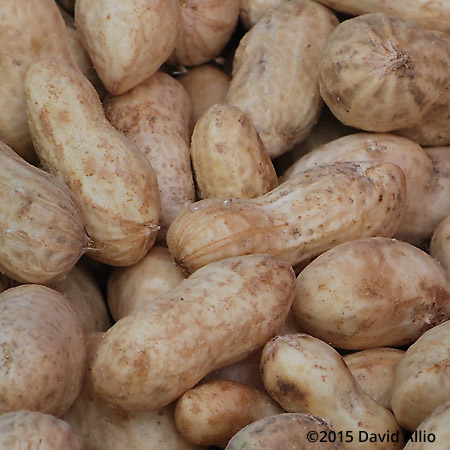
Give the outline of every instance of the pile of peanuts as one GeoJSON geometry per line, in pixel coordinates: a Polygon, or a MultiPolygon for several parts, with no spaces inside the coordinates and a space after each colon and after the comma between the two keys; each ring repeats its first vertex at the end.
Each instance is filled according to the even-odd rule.
{"type": "Polygon", "coordinates": [[[0,450],[185,450],[223,448],[229,450],[398,450],[445,450],[450,438],[450,1],[354,0],[52,0],[2,0],[0,12],[0,450]]]}

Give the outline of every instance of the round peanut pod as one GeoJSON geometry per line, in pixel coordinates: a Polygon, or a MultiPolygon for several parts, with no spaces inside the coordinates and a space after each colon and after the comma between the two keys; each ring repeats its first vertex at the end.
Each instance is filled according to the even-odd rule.
{"type": "Polygon", "coordinates": [[[251,122],[238,108],[223,104],[218,104],[212,106],[201,118],[197,123],[193,132],[190,150],[195,177],[201,198],[231,197],[236,198],[251,198],[260,196],[275,188],[278,184],[277,175],[267,152],[255,128],[251,122]]]}
{"type": "Polygon", "coordinates": [[[0,38],[0,70],[2,80],[0,94],[0,141],[12,147],[21,157],[30,162],[34,163],[38,162],[33,146],[26,115],[26,101],[24,83],[27,71],[34,63],[44,59],[58,60],[76,68],[76,63],[72,53],[66,28],[57,6],[54,0],[3,0],[1,5],[0,24],[1,33],[0,38]]]}
{"type": "Polygon", "coordinates": [[[270,9],[275,8],[291,0],[241,0],[240,7],[240,16],[241,20],[246,28],[250,28],[256,24],[270,9]]]}
{"type": "Polygon", "coordinates": [[[392,409],[400,425],[407,430],[414,431],[426,417],[442,404],[450,401],[450,385],[448,375],[448,362],[450,358],[450,320],[440,325],[430,329],[419,338],[406,352],[398,367],[392,394],[392,409]]]}
{"type": "Polygon", "coordinates": [[[224,448],[230,439],[243,427],[261,418],[283,413],[283,409],[265,393],[237,382],[225,380],[218,380],[205,383],[191,389],[183,394],[176,404],[175,411],[175,420],[178,431],[189,441],[202,445],[215,445],[224,448]]]}
{"type": "Polygon", "coordinates": [[[181,12],[178,0],[130,0],[126,2],[119,0],[99,0],[94,3],[89,0],[77,0],[75,7],[75,24],[85,48],[88,53],[101,80],[108,91],[115,95],[121,94],[133,88],[154,74],[170,55],[174,49],[181,22],[181,12]]]}
{"type": "Polygon", "coordinates": [[[319,55],[329,35],[339,22],[333,13],[323,6],[308,0],[300,0],[287,3],[273,10],[248,32],[240,42],[235,54],[233,64],[233,76],[227,96],[228,103],[239,108],[251,120],[259,134],[270,157],[274,158],[284,153],[297,143],[305,139],[318,119],[322,104],[319,92],[319,80],[318,67],[319,55]]]}
{"type": "Polygon", "coordinates": [[[393,384],[398,365],[402,358],[405,352],[398,349],[385,347],[365,350],[345,355],[343,358],[355,379],[364,391],[377,402],[387,409],[391,409],[391,401],[393,384]]]}
{"type": "Polygon", "coordinates": [[[112,317],[116,321],[130,314],[143,308],[161,295],[169,291],[174,288],[185,279],[185,275],[181,268],[175,264],[167,248],[158,246],[154,246],[144,258],[137,263],[131,266],[122,268],[115,268],[110,275],[107,286],[108,294],[107,298],[112,317]]]}
{"type": "Polygon", "coordinates": [[[34,412],[25,410],[0,415],[0,448],[7,450],[18,449],[60,450],[85,450],[85,446],[81,437],[74,432],[67,423],[51,415],[38,412],[34,412]]]}
{"type": "Polygon", "coordinates": [[[29,121],[35,147],[43,166],[69,187],[80,205],[86,224],[86,231],[94,243],[88,254],[95,259],[110,265],[123,266],[131,265],[141,259],[154,244],[159,221],[160,202],[158,186],[152,167],[143,153],[121,133],[113,128],[104,115],[102,106],[96,91],[84,76],[59,63],[48,61],[43,61],[36,64],[29,70],[26,81],[26,87],[29,121]]]}
{"type": "Polygon", "coordinates": [[[317,167],[299,174],[263,196],[253,199],[209,199],[196,202],[178,217],[168,230],[167,239],[168,248],[176,261],[190,273],[206,264],[226,257],[257,253],[267,253],[280,257],[293,266],[306,261],[345,241],[374,235],[393,236],[401,219],[406,195],[404,174],[398,166],[387,163],[338,163],[317,167]]]}
{"type": "Polygon", "coordinates": [[[170,64],[181,66],[196,66],[204,63],[218,56],[229,40],[236,26],[239,15],[239,0],[179,0],[182,15],[181,28],[176,43],[175,49],[169,60],[170,64]]]}
{"type": "Polygon", "coordinates": [[[80,209],[71,191],[54,177],[26,162],[7,146],[0,141],[0,271],[12,279],[26,283],[45,283],[61,278],[70,271],[85,251],[89,243],[85,231],[85,223],[80,209]]]}
{"type": "Polygon", "coordinates": [[[153,409],[171,403],[213,370],[244,358],[265,343],[276,331],[288,314],[294,294],[295,277],[291,268],[281,260],[267,255],[251,255],[243,257],[225,259],[200,269],[169,292],[160,296],[148,306],[120,320],[108,330],[99,346],[92,370],[94,390],[108,402],[129,410],[153,409]]]}
{"type": "Polygon", "coordinates": [[[125,134],[146,156],[152,165],[157,179],[161,200],[160,223],[161,228],[156,238],[163,241],[169,225],[185,208],[195,200],[195,192],[189,151],[191,110],[189,97],[182,86],[174,79],[165,73],[157,72],[151,77],[126,93],[116,97],[108,96],[103,103],[106,117],[114,127],[125,134]]]}
{"type": "Polygon", "coordinates": [[[450,318],[450,280],[438,262],[421,250],[409,244],[391,239],[380,237],[373,237],[343,243],[321,255],[306,267],[297,278],[297,289],[293,307],[294,313],[299,324],[309,333],[339,348],[357,350],[387,346],[400,346],[412,343],[426,331],[450,318]]]}
{"type": "Polygon", "coordinates": [[[288,412],[300,412],[313,414],[329,421],[338,436],[342,435],[342,441],[346,450],[403,449],[403,437],[400,428],[391,412],[380,405],[367,395],[358,384],[340,355],[331,346],[316,338],[303,334],[276,336],[265,345],[262,356],[261,369],[264,383],[271,396],[288,412]],[[369,439],[368,436],[384,436],[384,438],[369,439]]]}
{"type": "Polygon", "coordinates": [[[23,409],[27,409],[60,416],[70,407],[80,391],[85,367],[85,348],[83,332],[77,316],[70,302],[60,293],[40,285],[24,285],[7,290],[0,294],[0,359],[2,363],[0,367],[0,412],[4,413],[23,409]]]}
{"type": "Polygon", "coordinates": [[[430,244],[430,255],[434,258],[439,261],[442,266],[450,276],[450,216],[442,221],[436,229],[432,237],[430,244]]]}

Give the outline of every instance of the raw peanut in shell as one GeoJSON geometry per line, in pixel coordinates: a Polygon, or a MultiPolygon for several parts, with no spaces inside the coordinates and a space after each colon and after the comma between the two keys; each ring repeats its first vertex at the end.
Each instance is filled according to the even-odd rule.
{"type": "Polygon", "coordinates": [[[400,168],[394,164],[361,162],[363,163],[337,163],[317,167],[299,174],[263,196],[253,199],[209,199],[196,202],[177,218],[168,230],[167,239],[168,247],[176,262],[191,273],[206,264],[226,257],[257,253],[268,253],[283,259],[292,266],[304,262],[345,241],[375,235],[392,236],[398,227],[406,198],[405,178],[400,168]]]}
{"type": "Polygon", "coordinates": [[[190,151],[194,172],[198,187],[200,198],[232,197],[237,198],[251,198],[260,196],[275,188],[278,184],[277,175],[267,152],[255,128],[251,122],[238,108],[224,104],[218,104],[212,106],[198,121],[193,132],[190,151]]]}
{"type": "Polygon", "coordinates": [[[170,55],[174,49],[181,21],[181,16],[179,0],[129,0],[125,2],[121,0],[77,0],[75,7],[75,24],[84,45],[105,88],[114,95],[119,95],[133,88],[154,74],[170,55]]]}
{"type": "Polygon", "coordinates": [[[432,237],[429,250],[432,257],[439,261],[442,266],[450,276],[450,216],[449,216],[442,221],[436,229],[432,237]]]}
{"type": "Polygon", "coordinates": [[[291,0],[241,0],[240,5],[240,17],[244,25],[248,29],[255,25],[258,21],[262,19],[267,12],[271,9],[279,6],[291,0]]]}
{"type": "Polygon", "coordinates": [[[88,239],[85,233],[84,219],[71,191],[54,177],[26,162],[7,146],[0,141],[0,271],[12,279],[26,283],[46,283],[61,278],[70,271],[85,251],[88,244],[88,239]]]}
{"type": "Polygon", "coordinates": [[[85,446],[80,436],[73,431],[67,423],[51,415],[38,412],[34,412],[25,410],[0,415],[0,448],[5,450],[22,449],[57,450],[85,450],[85,446]]]}
{"type": "Polygon", "coordinates": [[[240,0],[179,0],[182,15],[181,28],[178,34],[175,49],[169,60],[170,64],[181,66],[196,66],[204,63],[218,56],[229,40],[236,26],[239,15],[239,4],[240,0]]]}
{"type": "Polygon", "coordinates": [[[262,356],[261,369],[264,383],[271,396],[288,412],[307,413],[315,415],[329,421],[336,433],[342,432],[343,437],[349,431],[353,439],[343,439],[343,445],[346,450],[399,450],[403,448],[402,432],[392,413],[380,405],[367,395],[358,384],[339,353],[323,341],[305,334],[294,334],[275,337],[265,345],[262,356]],[[384,436],[384,439],[368,440],[374,434],[384,436]]]}
{"type": "Polygon", "coordinates": [[[285,411],[265,393],[237,382],[225,380],[216,380],[199,385],[184,393],[182,397],[177,401],[175,409],[175,420],[178,431],[190,441],[202,445],[215,445],[224,448],[230,439],[243,427],[261,418],[283,413],[285,411]]]}
{"type": "Polygon", "coordinates": [[[34,63],[44,59],[58,60],[76,68],[76,63],[70,47],[69,39],[63,19],[54,0],[2,0],[0,11],[0,70],[1,75],[0,96],[0,140],[12,148],[23,158],[32,163],[37,163],[37,158],[33,146],[26,115],[26,104],[24,84],[27,71],[34,63]]]}
{"type": "Polygon", "coordinates": [[[106,117],[115,128],[122,132],[139,147],[151,163],[156,175],[161,198],[160,224],[161,228],[158,234],[158,239],[163,240],[170,224],[176,216],[195,200],[195,193],[189,152],[191,109],[189,97],[182,86],[170,76],[162,72],[158,72],[128,92],[116,97],[108,96],[103,103],[106,117]]]}
{"type": "Polygon", "coordinates": [[[145,255],[154,243],[159,220],[160,202],[158,186],[152,167],[143,153],[129,140],[106,120],[97,92],[83,75],[75,72],[67,66],[54,62],[44,61],[34,65],[29,71],[26,79],[27,109],[33,140],[42,165],[70,188],[81,207],[86,224],[86,231],[94,243],[88,254],[99,261],[113,266],[126,266],[135,263],[145,255]]]}
{"type": "Polygon", "coordinates": [[[450,318],[450,280],[441,266],[425,252],[407,243],[381,237],[373,237],[346,242],[322,254],[305,268],[297,278],[297,289],[293,307],[293,311],[299,324],[310,334],[338,348],[356,350],[388,346],[396,347],[411,344],[426,331],[450,318]]]}
{"type": "Polygon", "coordinates": [[[266,255],[251,255],[242,257],[224,259],[200,269],[169,292],[161,296],[146,307],[120,320],[108,330],[99,346],[92,368],[92,374],[95,392],[108,402],[128,410],[154,409],[171,403],[213,370],[244,358],[273,336],[288,314],[294,294],[295,278],[292,268],[279,259],[266,255]]]}
{"type": "Polygon", "coordinates": [[[318,69],[319,55],[328,37],[339,22],[331,11],[321,5],[308,0],[296,0],[285,4],[273,10],[254,26],[242,39],[234,55],[232,80],[227,96],[228,103],[239,108],[253,123],[272,159],[284,153],[297,143],[305,139],[318,119],[322,103],[319,91],[319,76],[318,69]]]}
{"type": "Polygon", "coordinates": [[[9,289],[0,294],[0,362],[0,414],[25,409],[61,416],[70,407],[80,391],[85,367],[85,348],[83,332],[77,316],[71,304],[62,294],[44,286],[30,284],[9,289]]]}
{"type": "MultiPolygon", "coordinates": [[[[367,14],[343,22],[334,30],[321,54],[319,66],[321,95],[333,113],[344,124],[365,130],[379,132],[399,131],[413,127],[420,128],[421,134],[414,130],[411,139],[422,145],[447,145],[450,141],[450,134],[448,130],[448,121],[441,121],[440,129],[436,129],[434,121],[429,124],[426,119],[439,108],[438,117],[450,115],[441,106],[450,102],[450,92],[448,78],[448,72],[450,65],[450,39],[443,33],[426,30],[413,23],[381,14],[367,14]],[[417,140],[420,134],[426,138],[417,140]]],[[[402,136],[409,137],[408,132],[402,131],[402,136]]]]}

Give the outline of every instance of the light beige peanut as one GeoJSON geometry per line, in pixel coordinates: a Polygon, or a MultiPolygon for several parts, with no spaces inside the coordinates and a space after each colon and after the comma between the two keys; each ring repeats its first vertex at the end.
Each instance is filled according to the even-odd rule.
{"type": "Polygon", "coordinates": [[[212,106],[198,121],[193,132],[190,150],[194,172],[198,187],[200,198],[232,197],[237,198],[251,198],[260,196],[275,188],[278,184],[277,175],[267,152],[255,128],[251,122],[238,108],[224,104],[218,104],[212,106]]]}
{"type": "Polygon", "coordinates": [[[20,449],[61,450],[85,450],[85,446],[80,436],[73,431],[67,423],[51,415],[38,412],[34,412],[26,410],[23,410],[0,415],[0,448],[5,450],[20,449]]]}
{"type": "Polygon", "coordinates": [[[359,350],[384,346],[399,346],[411,344],[426,331],[450,318],[450,280],[438,262],[421,250],[409,244],[380,236],[346,242],[321,255],[305,268],[297,278],[297,289],[293,307],[294,313],[299,324],[309,333],[339,348],[359,350]]]}
{"type": "Polygon", "coordinates": [[[432,257],[439,261],[442,266],[450,276],[450,216],[449,216],[442,221],[436,229],[432,237],[429,250],[432,257]]]}
{"type": "Polygon", "coordinates": [[[243,23],[246,28],[250,28],[256,24],[270,9],[275,8],[290,0],[241,0],[240,5],[240,17],[243,23]]]}
{"type": "Polygon", "coordinates": [[[103,103],[106,117],[116,129],[122,132],[139,147],[149,160],[155,172],[159,188],[161,200],[160,223],[161,228],[158,234],[158,239],[164,239],[167,229],[170,224],[180,212],[195,200],[195,193],[189,152],[191,109],[189,97],[182,86],[175,79],[164,73],[158,72],[128,92],[116,97],[108,96],[103,103]]]}
{"type": "Polygon", "coordinates": [[[318,67],[319,55],[329,35],[339,22],[331,11],[321,5],[308,0],[296,0],[285,4],[271,11],[248,32],[240,42],[234,57],[232,81],[227,96],[228,103],[241,109],[255,126],[271,158],[275,158],[306,138],[318,119],[322,103],[319,92],[319,78],[318,67]]]}
{"type": "Polygon", "coordinates": [[[269,393],[287,412],[301,412],[313,414],[329,421],[336,433],[349,433],[353,439],[342,439],[343,448],[348,449],[403,449],[403,440],[401,430],[392,413],[380,405],[367,395],[358,384],[339,353],[323,341],[305,334],[295,334],[275,337],[267,343],[264,349],[261,362],[261,370],[264,383],[269,393]],[[384,436],[384,439],[377,437],[375,441],[359,437],[371,437],[375,435],[384,436]]]}
{"type": "Polygon", "coordinates": [[[407,195],[405,207],[401,222],[395,235],[400,239],[415,244],[430,238],[435,228],[434,220],[430,220],[422,213],[427,207],[432,190],[432,180],[435,172],[432,162],[423,149],[413,141],[392,134],[372,133],[356,133],[332,141],[312,151],[298,160],[287,170],[282,179],[285,180],[298,173],[318,165],[339,161],[382,161],[394,163],[400,167],[405,174],[407,190],[407,195]]]}
{"type": "Polygon", "coordinates": [[[291,265],[305,262],[338,244],[348,240],[377,235],[393,236],[400,221],[406,196],[404,174],[398,166],[387,163],[335,163],[302,172],[265,195],[254,199],[209,199],[197,202],[180,215],[169,228],[167,236],[168,247],[176,262],[191,272],[208,263],[225,257],[256,253],[268,253],[282,258],[291,265]]]}
{"type": "Polygon", "coordinates": [[[174,288],[185,279],[185,275],[181,268],[175,264],[167,248],[159,246],[153,246],[149,253],[137,263],[131,266],[122,268],[115,268],[111,273],[109,278],[107,287],[108,295],[107,299],[109,308],[112,316],[116,321],[132,313],[141,309],[163,294],[174,288]]]}
{"type": "Polygon", "coordinates": [[[393,384],[398,365],[405,352],[401,350],[393,348],[381,347],[383,348],[377,348],[365,350],[345,355],[343,358],[355,379],[364,391],[372,398],[387,409],[391,409],[391,401],[393,384]]]}
{"type": "Polygon", "coordinates": [[[49,58],[61,61],[75,68],[76,63],[70,47],[69,38],[62,17],[54,0],[3,0],[0,12],[0,27],[3,31],[0,35],[0,69],[2,80],[0,88],[0,140],[10,146],[22,157],[30,162],[37,162],[27,121],[24,83],[27,71],[35,62],[49,58]]]}
{"type": "Polygon", "coordinates": [[[181,22],[180,4],[178,0],[132,0],[125,2],[118,0],[99,0],[93,3],[89,0],[77,0],[75,7],[75,23],[85,48],[91,59],[98,74],[106,89],[111,93],[116,95],[121,94],[133,88],[154,74],[170,55],[174,49],[181,22]]]}
{"type": "Polygon", "coordinates": [[[229,40],[236,26],[239,15],[239,0],[180,0],[182,19],[180,32],[179,32],[174,51],[169,60],[170,64],[181,66],[194,66],[202,64],[218,56],[229,40]]]}
{"type": "Polygon", "coordinates": [[[429,330],[420,337],[406,352],[398,367],[392,394],[392,409],[400,425],[407,430],[414,431],[426,417],[438,407],[450,400],[449,366],[450,354],[450,320],[429,330]]]}
{"type": "Polygon", "coordinates": [[[120,320],[108,330],[99,346],[92,368],[94,390],[108,402],[129,410],[152,409],[171,403],[213,370],[244,358],[267,341],[284,321],[289,311],[294,293],[295,277],[291,268],[279,259],[266,255],[252,255],[243,257],[224,259],[200,269],[169,292],[160,296],[145,308],[120,320]]]}
{"type": "Polygon", "coordinates": [[[202,445],[216,445],[223,448],[234,435],[243,427],[261,418],[283,413],[285,411],[265,393],[234,381],[224,380],[218,380],[205,383],[191,389],[183,394],[176,404],[175,411],[175,420],[177,428],[182,435],[190,441],[202,445]]]}
{"type": "Polygon", "coordinates": [[[33,140],[43,166],[71,189],[81,208],[86,224],[86,231],[94,243],[89,252],[90,256],[107,264],[121,266],[131,265],[143,257],[154,243],[159,221],[160,202],[158,186],[152,167],[143,153],[121,133],[113,128],[104,116],[102,106],[95,90],[85,77],[62,64],[44,61],[34,65],[29,71],[26,79],[27,109],[33,140]]]}
{"type": "Polygon", "coordinates": [[[140,450],[144,449],[149,450],[193,450],[202,448],[185,440],[176,429],[174,417],[174,405],[169,405],[158,409],[141,411],[126,411],[108,404],[95,394],[92,383],[91,366],[99,344],[102,338],[102,333],[92,333],[86,338],[87,352],[87,368],[82,389],[80,394],[70,408],[62,417],[84,440],[87,450],[140,450]]]}
{"type": "Polygon", "coordinates": [[[85,367],[85,347],[82,329],[72,305],[62,294],[44,286],[30,284],[9,289],[0,294],[0,362],[0,412],[3,413],[25,409],[33,410],[58,416],[64,413],[74,401],[80,391],[85,367]]]}
{"type": "Polygon", "coordinates": [[[28,283],[45,283],[62,277],[69,272],[86,250],[89,243],[85,231],[84,219],[72,193],[54,177],[29,164],[7,146],[0,141],[0,271],[17,281],[28,283]]]}

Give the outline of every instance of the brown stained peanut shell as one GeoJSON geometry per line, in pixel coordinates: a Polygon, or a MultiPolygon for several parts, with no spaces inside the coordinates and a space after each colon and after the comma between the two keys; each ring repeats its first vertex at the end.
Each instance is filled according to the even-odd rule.
{"type": "Polygon", "coordinates": [[[29,284],[9,289],[0,294],[0,359],[3,363],[0,367],[0,414],[25,409],[61,416],[70,406],[80,392],[85,366],[85,346],[83,332],[74,308],[66,298],[60,293],[41,285],[29,284]]]}
{"type": "Polygon", "coordinates": [[[62,277],[70,271],[85,251],[88,244],[85,228],[84,219],[72,193],[54,177],[29,164],[3,143],[0,144],[0,271],[12,279],[26,283],[47,283],[62,277]]]}
{"type": "Polygon", "coordinates": [[[169,292],[160,296],[145,308],[120,320],[108,330],[99,346],[92,368],[92,374],[95,392],[106,401],[128,410],[154,409],[169,404],[190,389],[211,371],[244,358],[273,336],[288,314],[294,294],[295,278],[292,268],[280,259],[265,255],[251,255],[242,257],[224,259],[200,269],[169,292]]]}
{"type": "Polygon", "coordinates": [[[267,12],[271,9],[279,6],[291,0],[241,0],[240,7],[240,18],[246,28],[250,28],[255,25],[258,21],[262,19],[267,12]]]}
{"type": "Polygon", "coordinates": [[[178,217],[169,229],[167,236],[168,247],[176,262],[191,273],[206,264],[226,257],[256,253],[268,253],[283,259],[292,266],[304,262],[345,241],[370,236],[393,236],[400,222],[406,198],[405,176],[398,166],[388,163],[363,163],[338,163],[317,167],[299,174],[263,196],[253,199],[208,199],[197,202],[178,217]]]}
{"type": "Polygon", "coordinates": [[[285,4],[269,13],[242,38],[235,54],[233,64],[233,75],[227,98],[228,103],[239,108],[254,124],[271,158],[279,156],[306,138],[318,119],[322,104],[319,89],[319,76],[318,69],[319,55],[328,37],[339,22],[331,11],[321,5],[308,0],[296,0],[285,4]]]}
{"type": "Polygon", "coordinates": [[[108,96],[103,103],[106,117],[115,128],[122,132],[139,147],[151,164],[156,175],[161,198],[160,224],[161,228],[158,234],[157,240],[164,240],[167,229],[176,216],[195,200],[195,192],[189,151],[190,135],[191,107],[189,97],[182,86],[170,76],[162,72],[158,72],[128,92],[119,96],[108,96]]]}
{"type": "Polygon", "coordinates": [[[277,175],[267,152],[255,128],[251,122],[238,108],[224,104],[212,105],[196,124],[192,137],[190,152],[195,176],[199,191],[200,198],[232,197],[237,198],[251,198],[260,196],[275,188],[278,184],[277,175]]]}
{"type": "Polygon", "coordinates": [[[43,166],[71,189],[81,208],[86,224],[86,230],[93,243],[89,251],[90,256],[109,265],[124,266],[130,265],[141,259],[154,243],[159,222],[160,200],[157,182],[152,167],[143,153],[121,133],[113,128],[106,119],[97,93],[85,77],[62,64],[45,61],[36,64],[29,70],[26,81],[27,110],[34,143],[43,166]]]}

